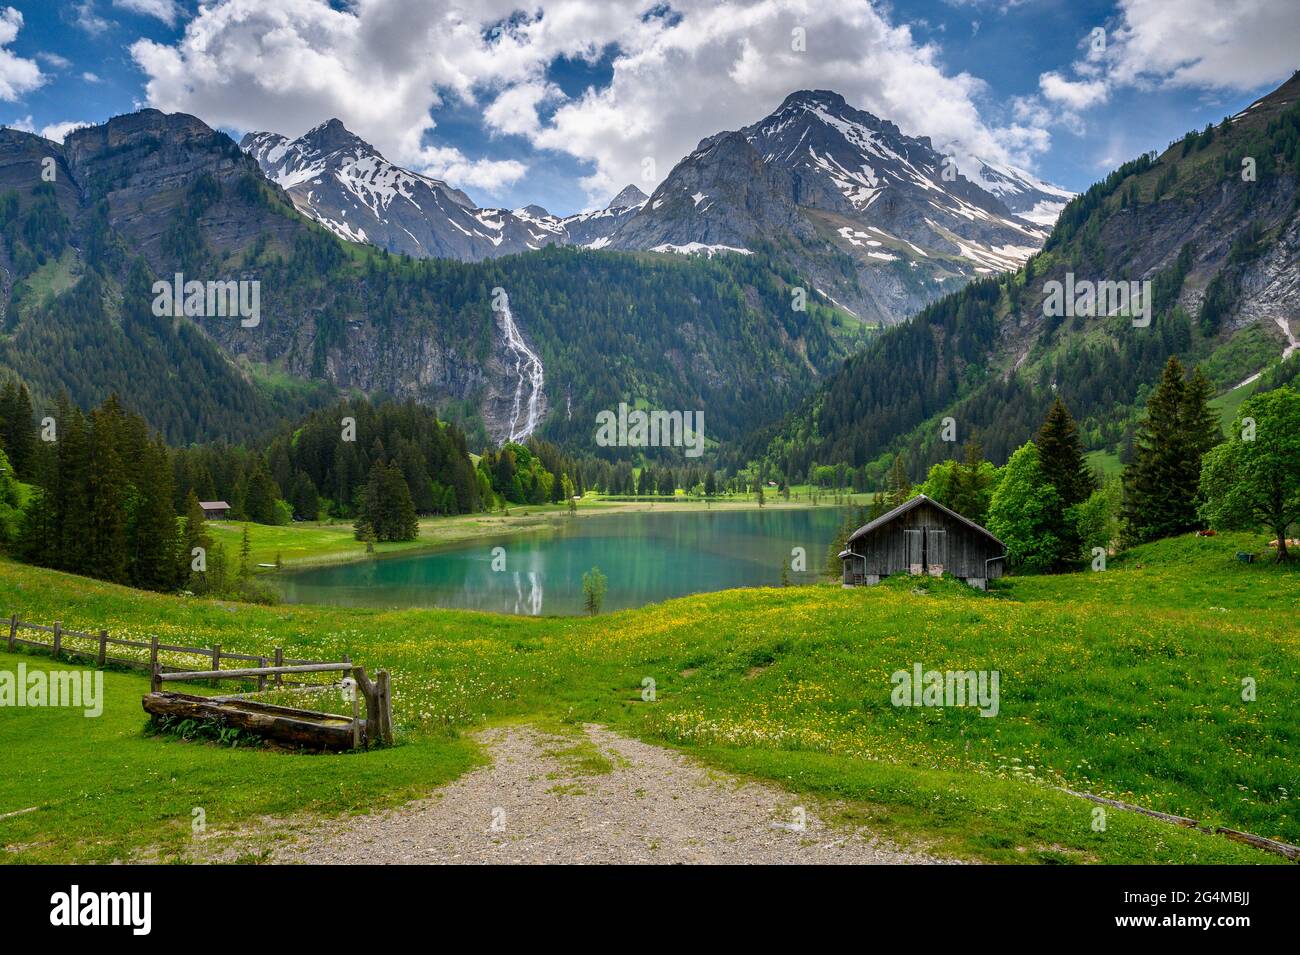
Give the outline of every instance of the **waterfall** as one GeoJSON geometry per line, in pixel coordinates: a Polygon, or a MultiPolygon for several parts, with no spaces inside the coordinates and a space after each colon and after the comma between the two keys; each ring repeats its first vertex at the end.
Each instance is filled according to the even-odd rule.
{"type": "Polygon", "coordinates": [[[523,441],[534,432],[538,424],[539,405],[544,380],[543,367],[540,357],[526,344],[514,320],[507,297],[502,296],[502,306],[499,311],[501,328],[507,350],[514,357],[514,369],[517,379],[514,392],[512,412],[505,440],[509,442],[523,441]],[[524,391],[526,386],[528,390],[525,409],[524,391]],[[525,419],[521,425],[521,415],[525,419]]]}

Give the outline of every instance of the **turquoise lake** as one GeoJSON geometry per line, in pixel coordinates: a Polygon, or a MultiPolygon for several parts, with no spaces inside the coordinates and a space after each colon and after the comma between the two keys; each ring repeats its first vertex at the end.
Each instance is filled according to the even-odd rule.
{"type": "Polygon", "coordinates": [[[524,615],[568,615],[584,613],[582,575],[595,566],[608,578],[603,611],[636,607],[678,596],[732,588],[780,584],[782,565],[790,566],[794,548],[805,549],[806,571],[789,573],[791,584],[813,582],[820,574],[829,544],[845,512],[838,507],[794,510],[702,511],[597,515],[559,521],[551,528],[482,539],[418,554],[288,572],[268,577],[286,602],[385,608],[406,607],[463,608],[524,615]]]}

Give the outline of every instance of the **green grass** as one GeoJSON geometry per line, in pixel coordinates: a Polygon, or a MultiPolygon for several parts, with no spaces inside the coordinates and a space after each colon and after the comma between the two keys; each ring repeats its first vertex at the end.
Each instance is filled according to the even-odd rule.
{"type": "Polygon", "coordinates": [[[1211,408],[1219,413],[1220,421],[1225,433],[1229,431],[1236,417],[1242,403],[1252,395],[1257,382],[1247,384],[1234,388],[1212,399],[1209,403],[1211,408]]]}
{"type": "Polygon", "coordinates": [[[1103,450],[1096,450],[1085,453],[1085,460],[1088,466],[1101,472],[1104,477],[1109,478],[1123,473],[1124,466],[1117,453],[1103,450]]]}
{"type": "MultiPolygon", "coordinates": [[[[467,742],[446,738],[362,754],[316,756],[184,742],[163,736],[144,736],[145,716],[139,700],[149,690],[147,677],[130,673],[105,672],[105,710],[99,718],[86,718],[79,709],[6,709],[0,729],[8,769],[0,778],[0,814],[36,807],[36,811],[0,820],[0,841],[8,848],[0,859],[19,862],[78,861],[101,863],[123,860],[145,851],[173,860],[186,858],[195,808],[203,810],[209,831],[231,830],[255,823],[263,815],[287,816],[301,812],[340,813],[362,806],[383,807],[424,793],[430,785],[453,778],[475,765],[479,756],[467,742]]],[[[33,655],[0,653],[0,670],[14,670],[21,660],[29,670],[55,667],[54,661],[33,655]]]]}
{"type": "MultiPolygon", "coordinates": [[[[837,811],[900,840],[963,858],[1035,862],[1273,862],[1278,857],[1132,814],[1110,811],[1105,833],[1091,830],[1093,804],[1058,791],[1064,786],[1299,843],[1296,686],[1300,684],[1300,638],[1292,621],[1300,587],[1297,571],[1235,561],[1236,549],[1266,550],[1256,535],[1162,541],[1113,560],[1106,572],[1008,579],[987,595],[948,581],[890,580],[885,586],[846,591],[832,586],[738,590],[687,598],[592,619],[533,619],[454,611],[262,607],[148,594],[0,561],[0,612],[122,635],[263,651],[279,643],[301,657],[336,658],[345,651],[369,667],[392,670],[399,745],[392,750],[332,757],[297,756],[143,737],[140,677],[107,673],[111,709],[99,721],[48,708],[0,716],[0,746],[24,770],[0,776],[0,815],[39,804],[40,811],[0,820],[1,858],[23,861],[107,860],[151,853],[183,856],[192,806],[207,807],[209,828],[237,829],[253,815],[364,810],[405,798],[467,768],[475,757],[463,733],[499,720],[595,721],[649,741],[679,747],[719,767],[776,781],[794,791],[844,801],[837,811]],[[919,661],[928,669],[997,669],[1001,676],[1000,715],[986,719],[973,710],[893,707],[889,674],[919,661]],[[656,680],[656,702],[642,702],[642,679],[656,680]],[[1254,703],[1240,699],[1246,676],[1258,686],[1254,703]]],[[[606,772],[599,755],[577,747],[568,755],[583,772],[606,772]]]]}

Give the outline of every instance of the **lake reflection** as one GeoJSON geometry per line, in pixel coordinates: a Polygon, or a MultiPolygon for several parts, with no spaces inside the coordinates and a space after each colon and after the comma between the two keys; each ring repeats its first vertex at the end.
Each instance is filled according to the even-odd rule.
{"type": "Polygon", "coordinates": [[[487,538],[421,554],[288,572],[267,578],[288,602],[377,607],[453,607],[526,615],[583,613],[582,576],[595,565],[608,579],[604,610],[624,609],[688,594],[740,587],[777,585],[795,547],[805,550],[807,571],[790,573],[791,583],[809,583],[820,574],[828,546],[845,510],[822,507],[798,510],[696,511],[611,514],[561,520],[552,528],[487,538]]]}

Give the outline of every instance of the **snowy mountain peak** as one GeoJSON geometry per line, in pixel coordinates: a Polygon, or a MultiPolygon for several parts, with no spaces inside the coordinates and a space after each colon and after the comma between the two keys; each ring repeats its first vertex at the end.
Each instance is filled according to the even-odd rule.
{"type": "Polygon", "coordinates": [[[609,210],[637,207],[644,204],[649,198],[643,191],[634,184],[629,184],[610,201],[605,208],[609,210]]]}
{"type": "Polygon", "coordinates": [[[249,132],[240,143],[242,149],[256,159],[265,175],[285,190],[297,208],[341,237],[420,257],[440,257],[475,260],[526,251],[557,243],[599,246],[637,207],[619,208],[565,218],[554,216],[537,204],[511,210],[479,208],[466,194],[444,182],[395,165],[335,117],[292,140],[273,132],[249,132]]]}
{"type": "Polygon", "coordinates": [[[962,175],[997,197],[1016,215],[1038,225],[1050,228],[1074,193],[1039,178],[1025,170],[1010,164],[991,161],[971,154],[958,142],[952,142],[944,149],[947,154],[953,156],[962,175]]]}

